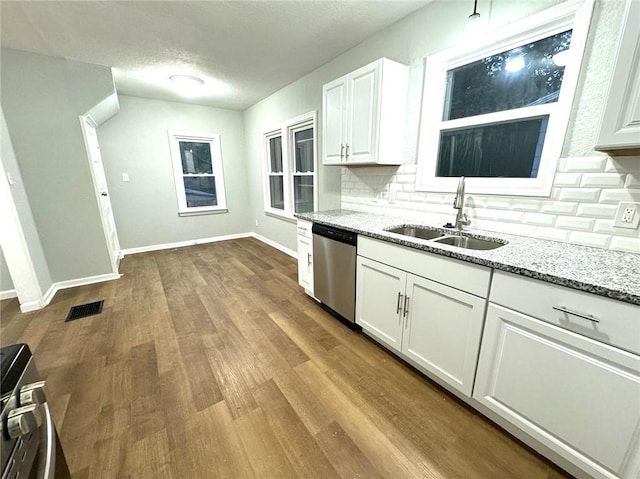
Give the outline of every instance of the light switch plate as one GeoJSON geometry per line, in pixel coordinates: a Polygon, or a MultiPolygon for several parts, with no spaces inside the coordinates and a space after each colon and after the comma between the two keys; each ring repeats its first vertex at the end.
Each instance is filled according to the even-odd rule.
{"type": "Polygon", "coordinates": [[[614,222],[614,227],[622,228],[637,229],[640,223],[640,203],[620,202],[616,214],[614,222]]]}
{"type": "Polygon", "coordinates": [[[123,182],[127,182],[131,181],[129,179],[129,175],[126,173],[122,173],[122,180],[123,182]]]}

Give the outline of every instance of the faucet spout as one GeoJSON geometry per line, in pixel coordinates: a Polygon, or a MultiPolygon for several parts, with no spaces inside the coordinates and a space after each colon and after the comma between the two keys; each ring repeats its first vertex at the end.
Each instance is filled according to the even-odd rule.
{"type": "Polygon", "coordinates": [[[465,176],[461,176],[458,185],[453,207],[460,210],[463,208],[464,204],[465,176]]]}
{"type": "Polygon", "coordinates": [[[465,177],[461,175],[458,185],[455,199],[454,200],[453,207],[458,210],[456,216],[455,224],[455,228],[459,230],[462,229],[462,225],[466,226],[470,224],[470,220],[468,219],[467,215],[463,213],[464,203],[465,177]]]}

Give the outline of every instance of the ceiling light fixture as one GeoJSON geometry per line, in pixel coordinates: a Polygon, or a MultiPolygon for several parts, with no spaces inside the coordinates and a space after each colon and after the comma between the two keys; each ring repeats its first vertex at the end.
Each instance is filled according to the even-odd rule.
{"type": "Polygon", "coordinates": [[[465,35],[470,35],[474,34],[478,32],[480,27],[480,15],[477,11],[477,6],[478,0],[474,0],[474,7],[473,12],[468,18],[465,27],[464,31],[465,35]]]}
{"type": "Polygon", "coordinates": [[[190,95],[197,94],[197,91],[204,85],[204,81],[197,77],[189,75],[173,75],[169,77],[169,78],[177,89],[183,94],[190,95]]]}

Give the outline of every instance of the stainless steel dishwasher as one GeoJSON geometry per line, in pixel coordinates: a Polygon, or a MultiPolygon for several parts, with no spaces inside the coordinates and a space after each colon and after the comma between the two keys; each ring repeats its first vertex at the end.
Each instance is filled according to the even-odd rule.
{"type": "Polygon", "coordinates": [[[313,235],[314,288],[314,296],[331,310],[350,322],[355,323],[355,290],[356,268],[356,252],[357,234],[342,230],[313,223],[312,231],[313,235]]]}

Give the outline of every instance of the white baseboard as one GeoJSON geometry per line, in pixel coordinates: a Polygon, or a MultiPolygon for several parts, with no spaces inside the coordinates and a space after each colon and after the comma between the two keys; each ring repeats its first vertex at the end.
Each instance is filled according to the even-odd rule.
{"type": "Polygon", "coordinates": [[[15,289],[10,290],[0,291],[0,300],[9,299],[17,297],[17,293],[15,289]]]}
{"type": "Polygon", "coordinates": [[[35,300],[37,301],[33,301],[20,304],[20,309],[22,313],[25,313],[35,311],[43,308],[45,305],[42,300],[35,300]]]}
{"type": "Polygon", "coordinates": [[[250,233],[242,233],[238,234],[226,235],[179,242],[160,244],[124,249],[120,251],[123,256],[140,253],[156,251],[183,247],[222,241],[234,239],[245,238],[253,235],[250,233]]]}
{"type": "Polygon", "coordinates": [[[292,257],[297,259],[298,255],[297,252],[283,246],[265,237],[253,232],[250,236],[266,244],[271,246],[288,255],[292,257]]]}
{"type": "MultiPolygon", "coordinates": [[[[53,299],[55,295],[59,290],[82,286],[118,279],[122,276],[117,273],[111,273],[107,274],[99,275],[94,276],[62,281],[53,283],[46,292],[43,297],[40,308],[35,309],[39,309],[48,305],[53,299]]],[[[21,304],[21,310],[24,311],[21,304]]]]}

